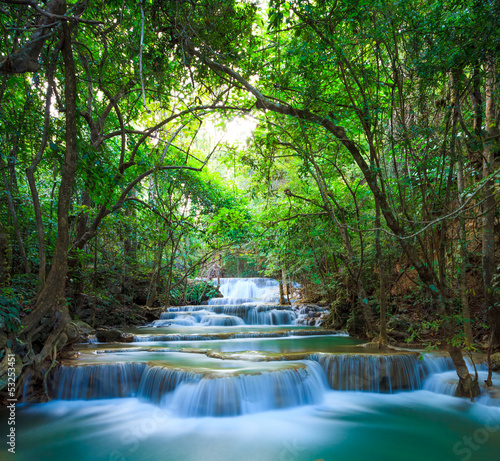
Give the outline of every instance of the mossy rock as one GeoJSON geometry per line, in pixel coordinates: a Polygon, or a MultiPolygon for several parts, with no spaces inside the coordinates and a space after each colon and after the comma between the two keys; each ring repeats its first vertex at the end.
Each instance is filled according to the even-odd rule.
{"type": "Polygon", "coordinates": [[[500,371],[500,352],[498,353],[496,353],[491,356],[491,367],[492,371],[496,371],[494,372],[500,371]]]}
{"type": "Polygon", "coordinates": [[[410,322],[403,317],[398,315],[394,315],[396,316],[391,317],[387,323],[387,328],[397,330],[403,332],[407,332],[411,325],[410,322]]]}
{"type": "Polygon", "coordinates": [[[82,334],[86,335],[94,335],[97,331],[93,328],[87,323],[81,320],[73,320],[71,323],[77,328],[81,336],[82,334]]]}
{"type": "Polygon", "coordinates": [[[96,337],[98,342],[124,342],[128,343],[129,342],[133,342],[134,336],[130,334],[125,334],[118,330],[114,329],[104,330],[106,329],[98,329],[96,332],[96,337]]]}

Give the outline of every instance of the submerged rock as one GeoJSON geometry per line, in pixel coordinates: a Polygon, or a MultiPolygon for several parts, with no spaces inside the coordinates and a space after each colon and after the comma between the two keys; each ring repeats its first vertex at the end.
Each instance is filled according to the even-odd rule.
{"type": "Polygon", "coordinates": [[[96,337],[98,342],[134,342],[134,335],[122,333],[120,330],[113,329],[107,330],[102,329],[98,329],[96,333],[96,337]]]}
{"type": "Polygon", "coordinates": [[[298,361],[307,359],[310,354],[306,352],[288,353],[261,351],[252,351],[230,352],[221,352],[210,350],[204,352],[208,357],[215,358],[222,360],[244,360],[252,362],[289,361],[298,361]]]}

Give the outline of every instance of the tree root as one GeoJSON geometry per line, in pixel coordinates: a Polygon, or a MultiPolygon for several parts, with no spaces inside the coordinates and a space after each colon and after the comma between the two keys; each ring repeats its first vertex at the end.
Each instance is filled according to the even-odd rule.
{"type": "Polygon", "coordinates": [[[55,365],[57,357],[57,341],[55,345],[54,343],[53,356],[51,364],[47,370],[44,374],[43,379],[43,387],[46,398],[49,399],[49,394],[47,384],[47,380],[49,373],[51,370],[55,365]]]}

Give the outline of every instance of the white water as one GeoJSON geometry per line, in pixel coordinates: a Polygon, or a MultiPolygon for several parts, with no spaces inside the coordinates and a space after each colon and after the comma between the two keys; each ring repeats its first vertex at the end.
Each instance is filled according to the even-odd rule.
{"type": "Polygon", "coordinates": [[[298,316],[291,306],[283,306],[277,305],[276,290],[279,284],[275,279],[257,278],[242,279],[232,278],[222,278],[220,288],[223,298],[213,298],[208,301],[208,305],[200,306],[185,306],[168,308],[161,316],[159,320],[152,322],[151,327],[165,327],[170,325],[198,327],[211,326],[265,325],[292,325],[296,323],[298,316]]]}
{"type": "MultiPolygon", "coordinates": [[[[252,371],[244,361],[228,359],[222,361],[192,353],[132,351],[126,354],[144,363],[107,363],[95,365],[59,367],[52,381],[53,394],[56,398],[73,400],[77,399],[139,396],[176,409],[175,413],[180,416],[230,416],[285,407],[319,402],[328,389],[377,393],[392,393],[405,390],[414,391],[423,389],[439,394],[454,395],[457,384],[456,372],[450,371],[450,363],[444,358],[426,354],[424,360],[420,360],[417,354],[335,354],[319,353],[308,356],[309,360],[293,361],[261,362],[253,365],[252,371]],[[157,366],[144,364],[160,359],[166,363],[157,366]]],[[[479,371],[480,378],[485,380],[487,371],[479,371]]],[[[101,354],[99,358],[107,362],[109,354],[101,354]]],[[[113,354],[118,360],[127,357],[122,354],[113,354]]],[[[495,383],[500,386],[500,376],[495,374],[495,383]]],[[[499,404],[496,400],[488,399],[488,405],[499,404]]]]}
{"type": "Polygon", "coordinates": [[[219,291],[223,294],[224,298],[216,298],[209,300],[209,305],[224,304],[242,304],[248,302],[262,301],[271,302],[279,302],[279,291],[276,297],[276,290],[280,285],[275,279],[261,278],[220,278],[220,284],[219,291]]]}
{"type": "Polygon", "coordinates": [[[332,388],[338,390],[348,390],[378,392],[391,392],[403,390],[418,390],[422,388],[423,377],[425,370],[416,356],[412,355],[375,355],[313,354],[310,359],[318,361],[326,374],[329,383],[332,388]]]}
{"type": "Polygon", "coordinates": [[[367,393],[331,391],[325,393],[321,403],[226,418],[205,417],[201,418],[182,418],[166,408],[134,398],[85,401],[55,401],[20,409],[17,420],[18,448],[15,456],[0,459],[22,461],[123,461],[127,460],[140,461],[328,461],[457,461],[462,460],[473,461],[497,461],[500,450],[500,409],[471,404],[466,401],[425,391],[420,391],[390,395],[367,393]],[[469,439],[476,449],[467,449],[469,439]],[[476,444],[474,436],[481,442],[476,444]]]}

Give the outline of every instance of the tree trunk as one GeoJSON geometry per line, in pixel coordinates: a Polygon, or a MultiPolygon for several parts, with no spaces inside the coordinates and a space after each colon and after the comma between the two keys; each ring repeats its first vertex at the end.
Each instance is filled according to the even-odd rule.
{"type": "MultiPolygon", "coordinates": [[[[84,251],[84,247],[70,252],[68,259],[68,278],[73,280],[74,301],[76,306],[80,303],[85,287],[85,281],[83,275],[83,268],[82,261],[78,252],[78,250],[82,252],[84,251]]],[[[85,207],[81,212],[78,217],[76,228],[76,236],[75,241],[78,241],[84,234],[87,228],[88,214],[87,210],[91,205],[91,200],[87,190],[84,189],[81,194],[81,203],[82,207],[85,207]]]]}
{"type": "MultiPolygon", "coordinates": [[[[464,164],[462,154],[459,149],[460,146],[457,137],[458,121],[460,112],[460,81],[463,76],[461,72],[454,70],[451,74],[451,85],[453,90],[452,101],[452,131],[450,143],[450,162],[452,167],[456,162],[456,174],[458,198],[458,204],[461,208],[464,204],[464,193],[465,189],[464,172],[464,164]]],[[[468,296],[467,272],[468,262],[467,237],[465,225],[465,220],[462,213],[460,212],[458,226],[458,242],[460,249],[460,266],[458,270],[459,275],[458,286],[462,307],[462,314],[465,337],[465,344],[469,346],[473,344],[473,337],[468,296]]],[[[450,190],[453,180],[451,167],[447,187],[447,204],[449,201],[450,190]]]]}
{"type": "Polygon", "coordinates": [[[386,317],[387,311],[386,286],[386,276],[381,241],[381,233],[380,228],[381,224],[380,215],[380,206],[376,203],[376,213],[375,228],[376,226],[375,239],[376,253],[378,262],[378,266],[380,274],[379,296],[380,308],[380,327],[379,344],[384,347],[388,342],[387,331],[387,321],[386,317]]]}
{"type": "Polygon", "coordinates": [[[480,390],[477,375],[477,373],[475,378],[472,377],[464,360],[460,348],[449,346],[448,351],[452,359],[458,376],[459,376],[459,383],[455,395],[459,397],[467,397],[474,401],[474,398],[480,395],[480,390]]]}
{"type": "Polygon", "coordinates": [[[52,38],[52,34],[56,33],[59,22],[53,19],[52,15],[64,15],[66,8],[66,0],[50,0],[47,5],[45,11],[48,14],[39,15],[39,21],[36,25],[35,31],[25,45],[9,56],[0,62],[0,72],[9,74],[14,73],[36,72],[40,69],[39,56],[47,40],[52,38]]]}
{"type": "Polygon", "coordinates": [[[9,182],[5,173],[6,168],[2,158],[0,156],[0,168],[2,171],[2,176],[6,194],[12,218],[13,225],[15,234],[19,249],[19,253],[21,258],[22,264],[25,274],[30,274],[30,268],[29,264],[25,250],[18,222],[16,209],[12,195],[10,186],[9,182]]]}
{"type": "Polygon", "coordinates": [[[94,243],[93,274],[92,286],[93,288],[93,294],[91,314],[91,325],[94,329],[95,325],[95,318],[97,310],[97,299],[98,277],[98,273],[97,269],[98,265],[98,235],[96,235],[94,243]]]}
{"type": "Polygon", "coordinates": [[[279,282],[279,290],[280,304],[283,305],[285,304],[284,292],[283,285],[283,281],[280,277],[279,282]]]}
{"type": "Polygon", "coordinates": [[[46,255],[45,234],[39,196],[34,177],[34,168],[29,167],[26,172],[31,192],[37,232],[38,246],[39,264],[38,277],[37,294],[40,294],[45,283],[46,275],[46,255]]]}
{"type": "Polygon", "coordinates": [[[153,272],[150,287],[150,293],[147,300],[146,305],[149,308],[151,308],[157,298],[157,289],[159,284],[162,266],[161,262],[162,262],[163,251],[166,244],[160,241],[158,248],[158,253],[157,258],[153,266],[153,272]]]}
{"type": "MultiPolygon", "coordinates": [[[[349,259],[343,258],[347,268],[357,287],[357,302],[364,318],[366,336],[370,338],[374,337],[375,325],[373,313],[368,301],[368,297],[361,276],[362,263],[358,264],[356,261],[356,257],[347,228],[347,224],[344,211],[336,200],[334,196],[329,190],[322,172],[312,155],[309,158],[315,169],[315,173],[313,176],[317,185],[324,204],[324,208],[327,212],[329,216],[335,224],[344,244],[349,259]],[[335,212],[334,205],[340,213],[341,222],[335,212]]],[[[356,200],[354,194],[352,199],[356,200]]],[[[363,244],[360,236],[361,245],[363,244]]]]}
{"type": "Polygon", "coordinates": [[[26,174],[32,197],[37,232],[39,261],[38,281],[37,290],[37,296],[42,292],[46,277],[46,252],[45,233],[42,214],[40,201],[34,173],[38,165],[41,161],[49,138],[50,118],[51,102],[54,82],[53,79],[56,61],[60,51],[59,45],[52,54],[52,59],[47,70],[46,76],[47,80],[47,86],[45,102],[44,129],[42,139],[37,154],[29,166],[26,170],[26,174]]]}
{"type": "Polygon", "coordinates": [[[34,311],[24,319],[23,324],[25,326],[24,333],[30,341],[44,316],[51,314],[51,322],[46,322],[51,328],[49,336],[34,359],[35,370],[39,371],[43,362],[54,350],[59,351],[67,342],[65,331],[70,320],[65,298],[65,289],[68,266],[69,228],[68,220],[76,169],[77,153],[76,147],[77,143],[76,102],[77,98],[76,77],[75,65],[72,48],[70,26],[66,23],[62,24],[64,42],[62,50],[65,70],[66,138],[66,147],[58,197],[58,226],[56,243],[53,261],[46,283],[38,298],[34,311]]]}
{"type": "Polygon", "coordinates": [[[9,241],[8,236],[0,220],[0,288],[7,286],[8,276],[8,261],[9,245],[9,241]]]}
{"type": "MultiPolygon", "coordinates": [[[[124,258],[127,264],[132,267],[136,266],[137,260],[137,245],[135,231],[133,226],[128,223],[127,228],[127,233],[124,239],[124,258]]],[[[135,208],[133,202],[129,202],[127,207],[125,211],[125,215],[128,219],[132,220],[135,215],[135,208]]],[[[137,192],[134,188],[129,195],[132,197],[137,197],[137,192]]]]}
{"type": "MultiPolygon", "coordinates": [[[[468,258],[467,237],[464,218],[460,216],[459,225],[459,240],[461,264],[459,271],[460,273],[459,288],[462,306],[462,315],[464,323],[464,329],[467,345],[472,345],[473,341],[473,336],[468,295],[467,270],[469,263],[468,258]]],[[[465,188],[464,181],[464,169],[463,160],[460,155],[457,162],[457,181],[459,197],[459,205],[462,206],[464,201],[464,196],[463,196],[465,188]]]]}
{"type": "Polygon", "coordinates": [[[289,305],[290,301],[289,284],[286,275],[285,270],[282,268],[281,272],[282,278],[283,287],[284,297],[286,297],[286,301],[289,305]]]}
{"type": "Polygon", "coordinates": [[[494,173],[495,167],[495,154],[498,148],[498,140],[494,137],[499,133],[496,124],[496,106],[495,104],[496,98],[495,94],[496,84],[495,72],[496,68],[492,60],[488,64],[486,80],[486,109],[485,113],[486,137],[484,145],[483,162],[483,177],[486,182],[483,206],[482,241],[482,258],[485,305],[487,312],[490,328],[494,329],[494,334],[492,340],[494,348],[500,346],[500,311],[499,307],[495,305],[495,298],[493,288],[493,279],[495,272],[495,257],[494,253],[495,247],[494,225],[496,208],[494,190],[494,178],[490,177],[494,173]]]}

